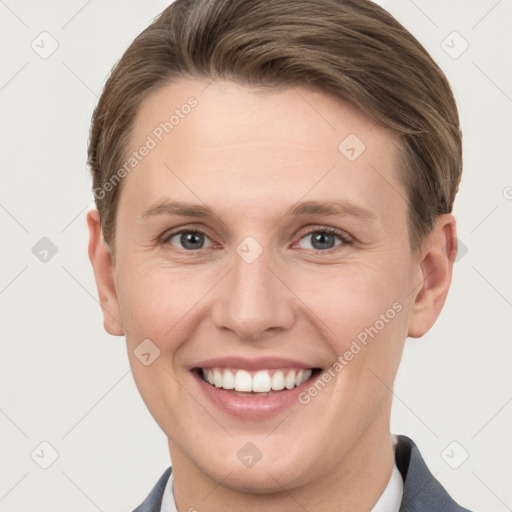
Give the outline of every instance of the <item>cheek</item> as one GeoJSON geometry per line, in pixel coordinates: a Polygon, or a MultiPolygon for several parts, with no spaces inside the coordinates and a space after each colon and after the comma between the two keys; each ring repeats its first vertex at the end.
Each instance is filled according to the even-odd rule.
{"type": "MultiPolygon", "coordinates": [[[[357,411],[361,404],[378,403],[388,395],[398,367],[407,333],[408,313],[406,298],[408,291],[404,273],[395,269],[404,269],[405,265],[387,266],[383,257],[380,264],[360,266],[357,271],[347,268],[340,268],[327,279],[305,279],[297,293],[314,313],[310,318],[317,317],[316,325],[322,327],[325,343],[331,348],[331,375],[335,384],[332,389],[344,403],[354,405],[357,411]]],[[[327,405],[333,408],[331,415],[338,418],[339,412],[333,402],[327,405]]]]}
{"type": "MultiPolygon", "coordinates": [[[[346,348],[347,342],[359,338],[362,343],[371,331],[374,337],[378,332],[396,333],[405,318],[403,314],[407,292],[406,280],[402,274],[385,265],[360,265],[356,268],[347,266],[332,270],[328,274],[321,271],[297,274],[294,279],[296,293],[324,325],[328,337],[342,349],[346,348]]],[[[400,265],[395,266],[399,268],[404,268],[400,265]]]]}
{"type": "Polygon", "coordinates": [[[132,268],[137,267],[137,270],[130,271],[130,267],[121,277],[119,302],[123,317],[123,325],[126,325],[128,333],[127,340],[131,343],[135,343],[140,337],[151,339],[158,343],[168,342],[173,339],[173,332],[181,330],[189,315],[193,317],[195,308],[211,286],[209,276],[204,273],[191,271],[184,272],[180,270],[162,267],[142,265],[138,266],[132,264],[132,268]]]}

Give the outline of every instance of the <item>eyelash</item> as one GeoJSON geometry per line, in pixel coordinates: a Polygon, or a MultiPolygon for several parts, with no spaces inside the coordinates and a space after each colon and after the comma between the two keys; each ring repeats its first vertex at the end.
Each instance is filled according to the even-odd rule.
{"type": "MultiPolygon", "coordinates": [[[[350,245],[353,243],[353,239],[345,232],[331,227],[324,227],[318,226],[300,234],[298,241],[293,245],[295,245],[306,236],[316,233],[323,233],[336,235],[342,243],[331,248],[321,250],[317,249],[310,249],[309,251],[316,253],[331,253],[341,248],[346,245],[350,245]]],[[[211,237],[209,237],[207,233],[196,228],[191,228],[189,229],[181,229],[177,231],[166,234],[162,237],[161,245],[167,245],[172,237],[183,233],[192,234],[198,234],[203,235],[212,241],[211,237]]],[[[181,249],[180,251],[184,253],[189,253],[191,254],[198,253],[201,249],[191,250],[181,249]]]]}

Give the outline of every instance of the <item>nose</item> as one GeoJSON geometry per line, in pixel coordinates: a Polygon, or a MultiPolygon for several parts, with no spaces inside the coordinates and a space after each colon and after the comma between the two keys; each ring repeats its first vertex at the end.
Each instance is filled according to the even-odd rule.
{"type": "MultiPolygon", "coordinates": [[[[234,266],[222,281],[222,285],[217,291],[218,295],[213,308],[212,318],[216,327],[222,330],[228,330],[234,333],[241,339],[249,341],[254,341],[265,338],[267,333],[273,336],[278,332],[289,328],[293,325],[295,314],[293,304],[293,294],[279,276],[279,271],[271,268],[271,261],[264,253],[254,261],[249,263],[234,253],[234,266]]],[[[272,266],[277,269],[276,265],[272,266]]]]}

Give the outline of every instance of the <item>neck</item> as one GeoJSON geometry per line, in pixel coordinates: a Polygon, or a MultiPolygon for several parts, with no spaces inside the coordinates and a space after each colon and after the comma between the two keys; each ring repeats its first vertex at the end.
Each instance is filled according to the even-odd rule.
{"type": "MultiPolygon", "coordinates": [[[[248,490],[246,485],[243,490],[233,485],[225,485],[228,475],[218,481],[195,464],[176,444],[169,441],[169,446],[173,468],[174,494],[178,511],[227,512],[243,510],[261,510],[265,512],[295,512],[303,510],[314,510],[320,512],[339,510],[342,503],[343,509],[355,512],[366,512],[374,506],[383,492],[390,478],[394,462],[394,456],[389,427],[389,417],[382,421],[373,423],[358,441],[334,466],[321,471],[313,467],[305,479],[306,483],[284,488],[275,481],[275,492],[258,493],[258,489],[248,490]]],[[[307,462],[303,466],[307,470],[307,462]]]]}

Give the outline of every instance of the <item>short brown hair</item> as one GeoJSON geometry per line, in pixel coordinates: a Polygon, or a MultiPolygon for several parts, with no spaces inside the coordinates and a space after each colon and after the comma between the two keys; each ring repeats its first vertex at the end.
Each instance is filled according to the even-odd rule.
{"type": "Polygon", "coordinates": [[[333,95],[354,104],[378,124],[390,128],[397,134],[400,145],[400,175],[407,192],[410,244],[415,249],[434,226],[438,215],[451,212],[462,172],[462,141],[456,104],[449,84],[444,74],[419,42],[390,14],[370,0],[175,0],[131,44],[110,74],[92,118],[88,153],[96,204],[100,213],[103,235],[112,252],[114,248],[116,213],[122,185],[104,188],[125,159],[135,115],[143,100],[155,90],[180,78],[222,78],[255,87],[303,86],[333,95]]]}

